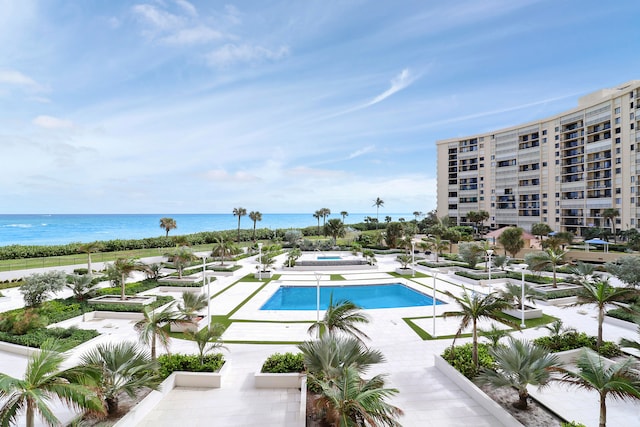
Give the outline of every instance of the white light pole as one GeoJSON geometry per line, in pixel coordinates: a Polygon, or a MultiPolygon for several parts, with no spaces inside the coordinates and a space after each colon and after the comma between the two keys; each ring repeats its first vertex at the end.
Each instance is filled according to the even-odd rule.
{"type": "Polygon", "coordinates": [[[432,305],[432,313],[433,321],[432,319],[433,337],[435,338],[437,337],[436,332],[436,280],[438,272],[438,270],[431,270],[431,271],[433,278],[433,284],[432,305]]]}
{"type": "Polygon", "coordinates": [[[492,282],[491,284],[492,276],[492,256],[494,252],[494,251],[490,249],[486,251],[488,256],[489,272],[489,291],[491,294],[492,290],[492,282]]]}
{"type": "Polygon", "coordinates": [[[412,250],[412,277],[415,277],[415,241],[412,240],[411,242],[412,250]]]}
{"type": "Polygon", "coordinates": [[[320,316],[320,280],[322,276],[323,275],[318,272],[314,272],[314,275],[316,279],[316,289],[317,321],[316,323],[317,327],[317,337],[319,340],[320,336],[320,326],[319,322],[320,316]]]}
{"type": "Polygon", "coordinates": [[[521,270],[522,277],[521,282],[521,322],[520,326],[521,328],[525,328],[526,327],[525,320],[525,271],[528,266],[527,264],[519,264],[519,266],[521,270]]]}
{"type": "MultiPolygon", "coordinates": [[[[208,328],[209,330],[211,321],[210,314],[210,282],[207,282],[207,291],[208,299],[207,310],[208,328]]],[[[203,273],[202,275],[203,287],[205,283],[206,271],[206,258],[207,258],[206,254],[205,254],[202,259],[203,259],[203,273]]]]}
{"type": "Polygon", "coordinates": [[[258,243],[259,253],[258,262],[259,280],[262,280],[262,274],[261,276],[262,271],[262,267],[261,262],[262,261],[261,256],[263,243],[258,243]]]}
{"type": "Polygon", "coordinates": [[[210,303],[211,305],[210,298],[211,298],[210,291],[210,278],[211,277],[207,276],[207,291],[208,301],[207,308],[208,326],[208,330],[210,330],[211,324],[210,303]]]}

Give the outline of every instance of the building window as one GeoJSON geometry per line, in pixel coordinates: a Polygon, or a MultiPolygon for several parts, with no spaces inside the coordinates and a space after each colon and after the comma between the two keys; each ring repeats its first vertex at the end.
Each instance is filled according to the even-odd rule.
{"type": "Polygon", "coordinates": [[[616,174],[621,174],[621,168],[616,168],[615,171],[616,174]]]}
{"type": "Polygon", "coordinates": [[[616,128],[615,129],[615,133],[617,134],[621,133],[621,129],[622,128],[618,127],[616,128]]]}
{"type": "Polygon", "coordinates": [[[618,107],[616,109],[615,107],[614,114],[620,114],[621,109],[622,108],[618,107]]]}
{"type": "Polygon", "coordinates": [[[620,124],[620,117],[616,117],[614,122],[616,123],[614,124],[620,124]]]}
{"type": "Polygon", "coordinates": [[[616,157],[615,163],[617,164],[621,164],[621,159],[619,156],[617,159],[616,157]]]}
{"type": "Polygon", "coordinates": [[[617,147],[616,150],[616,154],[620,154],[621,150],[620,147],[617,147]]]}
{"type": "Polygon", "coordinates": [[[620,203],[621,205],[621,198],[616,198],[615,200],[615,204],[619,205],[620,203]]]}
{"type": "Polygon", "coordinates": [[[620,188],[616,188],[615,190],[615,194],[621,194],[621,190],[620,188]]]}
{"type": "Polygon", "coordinates": [[[542,131],[542,135],[547,135],[547,130],[546,129],[542,131]]]}
{"type": "Polygon", "coordinates": [[[621,138],[620,137],[616,137],[615,139],[615,143],[618,144],[621,142],[621,138]]]}
{"type": "Polygon", "coordinates": [[[630,125],[630,129],[633,130],[634,128],[634,123],[631,123],[630,125]]]}

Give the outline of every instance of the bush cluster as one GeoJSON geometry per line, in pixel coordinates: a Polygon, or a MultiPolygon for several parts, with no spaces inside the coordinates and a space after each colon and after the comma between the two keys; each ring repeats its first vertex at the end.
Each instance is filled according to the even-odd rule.
{"type": "Polygon", "coordinates": [[[70,349],[99,335],[98,331],[92,330],[86,330],[73,328],[36,328],[29,331],[22,335],[16,335],[5,332],[0,332],[0,340],[7,342],[24,346],[39,348],[47,339],[56,339],[61,347],[61,351],[65,351],[70,349]]]}
{"type": "MultiPolygon", "coordinates": [[[[442,356],[447,362],[466,377],[471,379],[478,375],[479,369],[475,367],[472,358],[472,342],[464,345],[452,347],[447,347],[443,353],[442,356]]],[[[488,345],[480,343],[478,345],[478,360],[479,368],[493,369],[494,365],[494,361],[488,350],[488,345]]]]}
{"type": "MultiPolygon", "coordinates": [[[[548,349],[552,352],[558,352],[582,348],[586,347],[596,351],[596,344],[597,338],[593,336],[589,336],[583,332],[567,332],[561,335],[540,337],[532,341],[537,345],[542,346],[548,349]]],[[[603,356],[609,358],[621,355],[620,347],[616,343],[609,341],[603,341],[599,353],[603,356]]]]}
{"type": "Polygon", "coordinates": [[[160,376],[164,379],[166,378],[175,371],[200,372],[216,372],[220,370],[224,363],[224,359],[222,353],[217,353],[204,356],[204,363],[200,363],[200,357],[197,355],[175,354],[165,354],[158,357],[159,369],[160,376]]]}
{"type": "Polygon", "coordinates": [[[293,354],[293,353],[288,352],[283,354],[279,353],[275,353],[268,357],[262,366],[261,371],[263,373],[291,373],[302,372],[305,370],[304,363],[304,357],[302,353],[293,354]]]}

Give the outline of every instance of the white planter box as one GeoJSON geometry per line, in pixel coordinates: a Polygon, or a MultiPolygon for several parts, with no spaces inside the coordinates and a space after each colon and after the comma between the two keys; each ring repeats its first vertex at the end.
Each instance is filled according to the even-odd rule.
{"type": "Polygon", "coordinates": [[[158,286],[156,289],[160,292],[174,292],[178,293],[187,292],[196,294],[200,294],[204,292],[205,286],[191,287],[169,286],[158,286]]]}
{"type": "MultiPolygon", "coordinates": [[[[542,309],[534,308],[525,306],[524,317],[525,320],[533,319],[542,317],[543,313],[542,309]]],[[[508,309],[502,310],[503,313],[515,318],[520,319],[522,318],[522,313],[521,309],[512,308],[514,309],[508,309]]]]}
{"type": "Polygon", "coordinates": [[[559,298],[544,300],[539,300],[538,299],[537,304],[553,306],[559,306],[571,304],[577,302],[578,299],[577,296],[572,296],[570,297],[559,298]]]}
{"type": "Polygon", "coordinates": [[[269,279],[271,278],[273,274],[271,271],[267,271],[267,272],[258,273],[254,273],[254,278],[259,279],[269,279]]]}
{"type": "Polygon", "coordinates": [[[401,268],[396,268],[395,271],[398,274],[405,276],[411,276],[414,274],[414,270],[410,268],[405,269],[401,268]]]}
{"type": "Polygon", "coordinates": [[[255,380],[255,388],[271,388],[269,389],[278,388],[299,388],[301,383],[301,379],[307,375],[300,373],[266,373],[256,372],[254,376],[255,380]]]}

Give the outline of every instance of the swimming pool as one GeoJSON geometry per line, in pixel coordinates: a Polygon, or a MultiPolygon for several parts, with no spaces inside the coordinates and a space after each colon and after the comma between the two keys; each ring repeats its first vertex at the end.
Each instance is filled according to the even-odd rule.
{"type": "MultiPolygon", "coordinates": [[[[431,297],[401,284],[370,285],[332,286],[324,286],[320,288],[320,309],[327,309],[332,294],[334,302],[347,299],[365,309],[429,306],[434,305],[431,297]]],[[[316,287],[310,286],[281,286],[260,309],[265,310],[316,310],[316,287]]],[[[436,305],[446,304],[440,300],[436,300],[436,305]]]]}
{"type": "Polygon", "coordinates": [[[317,256],[316,260],[341,260],[342,258],[343,257],[337,256],[317,256]]]}

